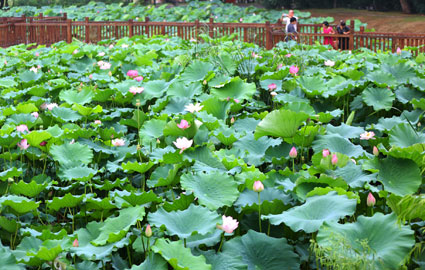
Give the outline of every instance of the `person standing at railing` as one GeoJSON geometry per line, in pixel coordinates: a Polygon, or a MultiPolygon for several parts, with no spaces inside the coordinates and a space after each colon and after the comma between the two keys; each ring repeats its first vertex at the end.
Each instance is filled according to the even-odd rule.
{"type": "MultiPolygon", "coordinates": [[[[338,34],[343,35],[349,35],[351,30],[350,29],[346,24],[345,21],[341,20],[339,25],[337,26],[337,30],[338,34]]],[[[339,49],[343,50],[347,50],[349,45],[349,38],[341,37],[339,37],[339,49]]]]}
{"type": "Polygon", "coordinates": [[[297,34],[298,34],[296,30],[297,19],[294,17],[293,16],[290,20],[290,22],[287,28],[286,36],[285,41],[293,40],[297,40],[297,34]]]}
{"type": "MultiPolygon", "coordinates": [[[[332,27],[331,27],[327,21],[324,21],[322,25],[323,25],[323,34],[335,34],[335,32],[332,27]]],[[[330,46],[334,47],[334,43],[333,38],[329,36],[325,36],[324,39],[324,45],[332,45],[330,46]]]]}
{"type": "MultiPolygon", "coordinates": [[[[288,14],[282,14],[281,19],[282,22],[286,24],[286,28],[285,29],[286,33],[288,33],[288,28],[290,24],[291,26],[291,19],[294,18],[298,21],[298,19],[295,15],[294,17],[294,12],[293,10],[289,10],[288,14]]],[[[295,32],[297,31],[297,27],[295,23],[295,32]]]]}

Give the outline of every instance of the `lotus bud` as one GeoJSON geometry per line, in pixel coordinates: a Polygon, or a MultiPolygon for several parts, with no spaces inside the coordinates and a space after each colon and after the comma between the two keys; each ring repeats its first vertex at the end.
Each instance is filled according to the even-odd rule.
{"type": "Polygon", "coordinates": [[[323,149],[322,151],[322,155],[324,158],[330,155],[330,151],[327,149],[323,149]]]}
{"type": "Polygon", "coordinates": [[[367,197],[367,206],[369,207],[373,207],[375,205],[376,201],[376,200],[372,194],[372,193],[369,192],[368,196],[367,197]]]}
{"type": "Polygon", "coordinates": [[[15,180],[11,177],[9,177],[8,180],[9,183],[13,183],[14,181],[15,180]]]}
{"type": "Polygon", "coordinates": [[[377,156],[379,155],[379,151],[377,147],[375,145],[373,148],[373,153],[376,157],[377,156]]]}
{"type": "Polygon", "coordinates": [[[152,230],[150,225],[148,224],[145,230],[145,233],[146,237],[150,238],[152,235],[152,230]]]}
{"type": "Polygon", "coordinates": [[[207,83],[207,81],[205,79],[203,82],[203,85],[206,85],[207,83]]]}
{"type": "Polygon", "coordinates": [[[289,153],[289,156],[292,158],[296,158],[297,156],[297,151],[295,147],[292,147],[289,153]]]}
{"type": "Polygon", "coordinates": [[[396,55],[401,55],[402,51],[400,47],[398,47],[396,53],[398,54],[396,55]]]}
{"type": "Polygon", "coordinates": [[[336,154],[333,154],[332,157],[331,161],[332,165],[336,165],[338,162],[338,158],[336,154]]]}
{"type": "Polygon", "coordinates": [[[255,181],[253,185],[253,190],[256,192],[260,192],[264,190],[264,186],[262,182],[260,181],[255,181]]]}
{"type": "Polygon", "coordinates": [[[73,242],[73,247],[79,247],[79,244],[78,239],[75,239],[73,242]]]}
{"type": "Polygon", "coordinates": [[[232,117],[230,121],[230,122],[232,125],[235,121],[234,117],[232,117]]]}

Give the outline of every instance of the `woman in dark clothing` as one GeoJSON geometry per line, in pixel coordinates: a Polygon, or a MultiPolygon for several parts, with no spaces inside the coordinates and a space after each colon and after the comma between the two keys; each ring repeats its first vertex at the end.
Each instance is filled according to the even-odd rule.
{"type": "Polygon", "coordinates": [[[290,18],[290,23],[287,28],[287,36],[285,40],[286,41],[293,40],[297,40],[297,34],[296,27],[297,19],[295,17],[291,17],[293,18],[290,18]]]}
{"type": "MultiPolygon", "coordinates": [[[[346,25],[345,21],[341,20],[339,25],[337,26],[337,30],[338,34],[342,35],[346,35],[350,34],[350,28],[346,25]]],[[[341,37],[339,37],[339,49],[343,50],[347,50],[349,46],[349,38],[341,37]]]]}

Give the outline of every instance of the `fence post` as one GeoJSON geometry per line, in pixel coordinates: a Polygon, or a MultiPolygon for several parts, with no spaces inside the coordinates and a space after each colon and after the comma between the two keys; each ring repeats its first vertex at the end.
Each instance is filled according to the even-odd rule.
{"type": "Polygon", "coordinates": [[[355,27],[355,23],[353,19],[350,22],[350,31],[351,29],[349,36],[350,36],[349,39],[349,50],[354,50],[354,37],[355,27]]]}
{"type": "Polygon", "coordinates": [[[66,21],[67,21],[67,13],[65,13],[67,12],[63,13],[63,20],[66,21]]]}
{"type": "Polygon", "coordinates": [[[130,38],[133,37],[133,21],[131,18],[128,22],[129,32],[129,36],[130,38]]]}
{"type": "Polygon", "coordinates": [[[270,21],[266,21],[265,27],[266,35],[266,48],[267,50],[271,50],[273,47],[272,35],[271,31],[272,29],[270,23],[270,21]]]}
{"type": "Polygon", "coordinates": [[[215,19],[211,18],[209,20],[209,35],[212,39],[214,36],[214,29],[213,31],[214,24],[214,20],[215,19]]]}
{"type": "Polygon", "coordinates": [[[199,30],[199,20],[197,20],[199,19],[195,20],[195,35],[194,39],[198,40],[199,30]]]}
{"type": "Polygon", "coordinates": [[[72,41],[72,20],[68,19],[67,22],[67,43],[71,43],[72,41]]]}
{"type": "MultiPolygon", "coordinates": [[[[360,47],[364,47],[364,40],[363,36],[359,36],[358,40],[360,40],[360,44],[359,45],[360,47]]],[[[364,26],[361,26],[360,29],[360,34],[363,34],[365,29],[364,30],[364,26]]]]}
{"type": "Polygon", "coordinates": [[[90,30],[89,21],[89,17],[85,17],[85,42],[88,43],[90,42],[90,30]]]}

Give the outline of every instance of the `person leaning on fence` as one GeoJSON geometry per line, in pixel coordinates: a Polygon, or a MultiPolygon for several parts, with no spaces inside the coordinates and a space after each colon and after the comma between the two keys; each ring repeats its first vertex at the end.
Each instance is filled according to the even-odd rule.
{"type": "MultiPolygon", "coordinates": [[[[331,27],[327,21],[324,21],[322,25],[323,25],[323,34],[327,34],[331,35],[335,34],[335,32],[332,27],[331,27]]],[[[334,43],[333,38],[329,36],[325,36],[324,39],[324,45],[332,45],[330,46],[334,47],[334,43]]]]}
{"type": "MultiPolygon", "coordinates": [[[[294,17],[294,12],[293,10],[289,10],[288,14],[282,14],[281,19],[282,22],[286,24],[285,31],[287,34],[288,32],[288,28],[291,23],[290,20],[293,18],[295,18],[297,22],[298,20],[298,19],[295,15],[294,17]]],[[[295,31],[297,31],[297,27],[295,23],[295,31]]]]}
{"type": "MultiPolygon", "coordinates": [[[[350,28],[346,25],[345,21],[341,20],[339,25],[337,26],[337,30],[338,34],[342,35],[346,35],[350,34],[350,28]]],[[[347,50],[349,46],[349,38],[341,37],[339,37],[339,43],[338,48],[342,50],[347,50]]]]}
{"type": "Polygon", "coordinates": [[[290,20],[290,22],[287,28],[286,36],[285,41],[293,40],[297,40],[297,34],[296,27],[297,19],[294,17],[293,16],[290,20]]]}

